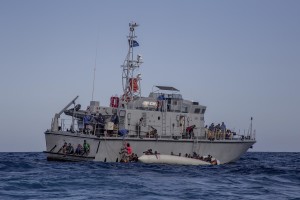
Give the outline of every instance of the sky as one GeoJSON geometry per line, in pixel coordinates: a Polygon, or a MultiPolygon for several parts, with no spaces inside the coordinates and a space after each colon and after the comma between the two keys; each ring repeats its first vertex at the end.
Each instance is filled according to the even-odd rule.
{"type": "Polygon", "coordinates": [[[96,65],[94,100],[99,100],[101,106],[108,106],[110,96],[122,93],[121,74],[121,66],[127,53],[128,43],[126,37],[129,31],[128,23],[134,21],[140,24],[136,31],[140,46],[133,50],[142,55],[144,63],[137,72],[142,74],[142,95],[147,96],[152,90],[153,85],[163,85],[172,86],[179,89],[184,98],[199,102],[207,107],[205,118],[206,124],[224,122],[230,128],[242,133],[249,128],[250,118],[253,117],[253,127],[256,131],[257,142],[251,151],[284,152],[300,152],[300,130],[298,126],[300,122],[300,25],[300,1],[257,0],[245,1],[231,0],[227,1],[165,0],[142,1],[138,0],[117,1],[113,0],[101,1],[56,0],[50,1],[28,0],[0,0],[0,127],[0,152],[40,152],[46,149],[44,131],[50,128],[52,117],[79,94],[78,102],[85,108],[92,98],[93,70],[96,65]]]}

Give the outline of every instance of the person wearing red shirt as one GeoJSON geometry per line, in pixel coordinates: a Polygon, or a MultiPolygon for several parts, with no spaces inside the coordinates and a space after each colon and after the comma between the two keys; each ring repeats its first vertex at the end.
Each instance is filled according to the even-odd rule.
{"type": "Polygon", "coordinates": [[[129,143],[127,143],[127,148],[126,146],[127,154],[127,155],[131,155],[132,153],[132,149],[129,143]]]}

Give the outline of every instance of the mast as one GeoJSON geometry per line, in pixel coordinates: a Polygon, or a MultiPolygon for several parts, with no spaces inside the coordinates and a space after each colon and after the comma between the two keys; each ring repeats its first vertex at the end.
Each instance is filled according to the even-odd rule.
{"type": "Polygon", "coordinates": [[[141,55],[137,54],[136,59],[135,61],[134,58],[134,48],[139,46],[139,44],[136,40],[137,36],[135,34],[135,28],[139,26],[136,22],[132,22],[130,23],[129,24],[129,35],[127,36],[128,40],[128,52],[124,62],[122,66],[121,66],[123,69],[122,76],[123,96],[122,94],[121,100],[125,103],[131,101],[135,98],[141,97],[141,90],[140,86],[141,74],[134,74],[135,70],[139,68],[142,63],[142,59],[141,55]]]}
{"type": "Polygon", "coordinates": [[[252,140],[252,125],[253,117],[251,117],[250,130],[250,137],[252,140]]]}

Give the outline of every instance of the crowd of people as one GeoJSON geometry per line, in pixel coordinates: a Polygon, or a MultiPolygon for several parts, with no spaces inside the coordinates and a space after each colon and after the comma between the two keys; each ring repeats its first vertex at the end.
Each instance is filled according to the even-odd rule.
{"type": "Polygon", "coordinates": [[[216,139],[218,140],[223,139],[228,139],[232,138],[233,134],[233,132],[231,130],[227,129],[225,123],[223,122],[220,124],[214,125],[214,123],[211,123],[211,125],[209,127],[205,126],[206,135],[208,139],[212,141],[216,139]]]}
{"type": "MultiPolygon", "coordinates": [[[[105,116],[104,116],[100,113],[96,113],[98,114],[88,114],[83,117],[83,119],[82,123],[79,124],[79,132],[82,132],[86,134],[90,134],[93,132],[96,134],[104,134],[106,121],[105,116]]],[[[110,120],[113,124],[114,125],[113,130],[117,130],[118,129],[119,119],[118,114],[117,116],[116,110],[111,116],[110,120]]],[[[112,134],[114,132],[111,130],[107,130],[108,132],[108,134],[112,134]]]]}
{"type": "Polygon", "coordinates": [[[65,156],[68,155],[85,156],[87,156],[89,154],[90,150],[90,146],[86,141],[85,139],[83,145],[79,144],[77,146],[75,150],[74,149],[74,148],[71,143],[67,144],[67,142],[65,142],[61,149],[63,153],[65,156]]]}
{"type": "Polygon", "coordinates": [[[192,157],[190,154],[186,154],[185,157],[196,159],[197,159],[207,162],[211,163],[212,165],[216,165],[218,164],[216,159],[214,159],[211,155],[205,156],[201,156],[195,152],[194,151],[192,157]]]}
{"type": "Polygon", "coordinates": [[[145,155],[155,155],[159,154],[157,151],[153,152],[152,149],[148,149],[147,151],[143,152],[145,155]]]}
{"type": "Polygon", "coordinates": [[[79,131],[85,133],[85,134],[89,134],[94,129],[99,130],[100,134],[101,133],[104,131],[105,121],[105,117],[100,113],[96,114],[90,115],[85,115],[83,118],[82,125],[79,124],[79,131]]]}

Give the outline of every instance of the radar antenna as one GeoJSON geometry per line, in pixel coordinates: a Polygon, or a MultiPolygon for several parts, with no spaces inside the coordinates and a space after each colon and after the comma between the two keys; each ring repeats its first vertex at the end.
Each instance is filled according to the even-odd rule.
{"type": "Polygon", "coordinates": [[[134,47],[139,47],[139,43],[136,40],[137,36],[135,34],[135,28],[139,26],[137,23],[133,22],[130,23],[129,24],[129,29],[128,44],[129,46],[128,53],[122,66],[121,66],[123,69],[122,76],[123,96],[122,94],[121,100],[125,103],[126,103],[133,100],[133,99],[141,97],[141,88],[140,86],[141,74],[135,74],[134,71],[139,68],[142,63],[142,56],[138,54],[137,53],[136,60],[134,58],[134,51],[133,53],[134,47]]]}

